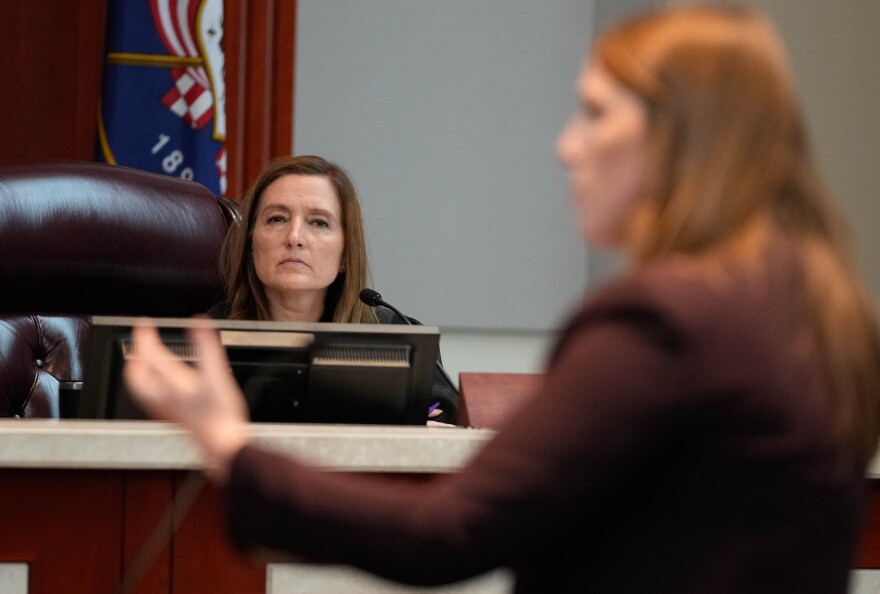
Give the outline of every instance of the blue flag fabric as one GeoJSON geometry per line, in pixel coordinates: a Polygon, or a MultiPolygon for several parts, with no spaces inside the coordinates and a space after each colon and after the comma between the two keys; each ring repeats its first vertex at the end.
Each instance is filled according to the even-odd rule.
{"type": "Polygon", "coordinates": [[[223,36],[223,0],[109,0],[106,56],[98,133],[99,139],[98,160],[197,181],[219,195],[226,192],[226,134],[223,36]]]}

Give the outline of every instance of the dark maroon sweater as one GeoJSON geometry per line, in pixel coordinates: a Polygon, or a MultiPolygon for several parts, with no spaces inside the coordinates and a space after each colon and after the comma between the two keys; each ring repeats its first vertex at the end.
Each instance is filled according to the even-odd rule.
{"type": "Polygon", "coordinates": [[[841,453],[829,436],[829,412],[819,364],[798,339],[804,321],[795,295],[785,293],[785,275],[766,284],[734,276],[706,282],[667,265],[629,275],[588,300],[574,313],[559,340],[539,391],[460,472],[413,484],[377,477],[329,473],[250,445],[242,449],[234,459],[228,491],[228,524],[234,541],[245,550],[257,544],[282,549],[312,560],[351,564],[391,579],[416,584],[438,584],[466,578],[502,566],[515,572],[517,592],[643,592],[844,594],[856,544],[864,497],[863,467],[840,471],[841,453]]]}

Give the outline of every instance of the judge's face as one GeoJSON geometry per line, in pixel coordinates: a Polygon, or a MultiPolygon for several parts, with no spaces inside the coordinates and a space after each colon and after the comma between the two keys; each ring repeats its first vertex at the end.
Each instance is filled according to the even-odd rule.
{"type": "Polygon", "coordinates": [[[557,151],[568,172],[570,192],[581,234],[587,242],[598,246],[615,248],[624,246],[636,206],[643,197],[647,165],[647,111],[640,97],[619,83],[598,65],[588,65],[577,82],[577,92],[580,106],[558,138],[557,151]]]}
{"type": "Polygon", "coordinates": [[[328,177],[308,175],[286,175],[269,184],[260,198],[252,233],[252,248],[255,271],[263,285],[270,303],[281,303],[293,299],[323,300],[327,289],[340,272],[344,246],[344,235],[340,202],[328,177]]]}

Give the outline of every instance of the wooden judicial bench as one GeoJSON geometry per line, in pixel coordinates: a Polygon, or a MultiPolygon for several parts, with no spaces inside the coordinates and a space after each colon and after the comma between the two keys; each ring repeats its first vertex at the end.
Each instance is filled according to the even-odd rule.
{"type": "MultiPolygon", "coordinates": [[[[146,421],[25,420],[0,420],[0,503],[6,511],[0,532],[0,591],[3,564],[27,564],[27,590],[30,594],[227,593],[267,593],[267,561],[242,556],[229,545],[224,529],[221,493],[200,478],[197,453],[184,432],[170,424],[146,421]]],[[[263,424],[250,427],[253,440],[295,454],[333,471],[386,473],[401,480],[419,480],[460,467],[493,433],[488,430],[444,427],[263,424]]]]}
{"type": "MultiPolygon", "coordinates": [[[[267,591],[267,561],[242,556],[230,546],[223,529],[221,496],[196,472],[199,457],[184,433],[173,426],[148,421],[0,420],[0,507],[5,510],[0,539],[0,563],[27,563],[27,592],[33,594],[64,593],[114,594],[143,593],[262,593],[267,591]]],[[[531,374],[461,373],[461,428],[276,425],[253,425],[253,439],[309,458],[333,471],[389,473],[406,480],[454,471],[469,459],[518,406],[531,395],[540,378],[531,374]]],[[[868,475],[872,490],[863,537],[854,569],[880,569],[880,473],[874,465],[868,475]]]]}
{"type": "MultiPolygon", "coordinates": [[[[17,420],[0,420],[0,506],[7,511],[0,538],[0,563],[24,563],[28,565],[27,590],[30,594],[58,593],[121,594],[136,593],[203,594],[262,593],[267,591],[267,561],[242,556],[228,543],[223,525],[223,507],[220,492],[199,478],[197,453],[182,431],[166,424],[147,421],[17,420]]],[[[522,401],[529,376],[517,376],[512,384],[501,374],[462,374],[462,424],[470,428],[252,425],[255,440],[310,458],[332,470],[351,472],[381,472],[407,480],[418,480],[436,473],[454,471],[493,434],[492,430],[512,409],[479,397],[492,383],[490,375],[498,380],[495,393],[510,391],[509,404],[522,401]],[[466,400],[472,385],[473,401],[466,400]]]]}

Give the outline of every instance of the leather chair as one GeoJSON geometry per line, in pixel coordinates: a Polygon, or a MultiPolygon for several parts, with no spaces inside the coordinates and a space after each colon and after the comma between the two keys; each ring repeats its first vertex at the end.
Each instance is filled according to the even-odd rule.
{"type": "Polygon", "coordinates": [[[0,161],[0,417],[60,417],[60,386],[82,381],[93,315],[144,315],[158,317],[184,317],[203,312],[223,297],[217,259],[228,227],[239,218],[237,203],[215,195],[198,183],[123,167],[82,160],[0,161]]]}

